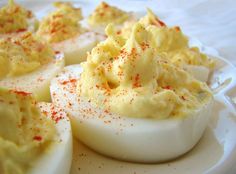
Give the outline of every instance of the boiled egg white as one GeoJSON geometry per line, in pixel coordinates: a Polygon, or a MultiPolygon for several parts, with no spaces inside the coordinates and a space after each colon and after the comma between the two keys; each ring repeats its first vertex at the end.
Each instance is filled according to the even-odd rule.
{"type": "Polygon", "coordinates": [[[81,62],[86,60],[87,56],[87,52],[91,51],[94,46],[96,46],[97,43],[105,39],[105,36],[94,32],[86,32],[75,36],[74,37],[57,43],[53,43],[52,46],[55,51],[59,51],[64,53],[65,57],[65,63],[66,65],[77,64],[81,62]]]}
{"type": "Polygon", "coordinates": [[[55,59],[54,59],[50,62],[47,64],[43,65],[37,69],[29,73],[18,76],[11,77],[7,77],[0,80],[0,86],[3,86],[7,88],[16,90],[20,91],[24,91],[30,93],[32,93],[37,101],[50,101],[50,92],[49,88],[51,79],[54,77],[63,69],[64,65],[64,55],[59,53],[60,54],[56,54],[55,59]]]}
{"type": "Polygon", "coordinates": [[[71,129],[70,122],[65,112],[62,111],[62,109],[54,107],[53,104],[49,103],[38,103],[38,107],[40,108],[41,112],[46,113],[46,115],[49,119],[53,119],[54,121],[57,133],[55,138],[52,143],[48,148],[35,162],[32,167],[27,173],[28,174],[69,174],[72,161],[72,153],[73,149],[72,144],[72,133],[71,129]]]}
{"type": "Polygon", "coordinates": [[[213,101],[211,100],[204,106],[198,110],[183,118],[171,118],[163,120],[148,119],[142,118],[132,118],[114,114],[96,107],[85,99],[77,95],[76,90],[77,81],[80,77],[81,72],[83,71],[80,65],[73,65],[65,68],[56,78],[52,80],[50,88],[52,100],[55,105],[64,109],[69,115],[71,122],[74,135],[85,144],[99,153],[115,158],[127,161],[149,163],[167,161],[179,157],[194,147],[201,137],[207,125],[211,112],[213,101]]]}

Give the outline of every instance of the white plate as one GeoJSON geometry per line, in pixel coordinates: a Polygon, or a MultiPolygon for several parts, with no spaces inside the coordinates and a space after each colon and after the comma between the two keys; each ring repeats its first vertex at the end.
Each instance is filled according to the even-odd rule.
{"type": "MultiPolygon", "coordinates": [[[[71,174],[155,174],[159,173],[164,174],[174,174],[172,173],[183,174],[187,173],[196,174],[204,173],[213,174],[236,174],[236,91],[236,68],[229,62],[223,59],[218,59],[217,69],[211,78],[210,85],[215,92],[215,101],[214,110],[208,127],[203,137],[193,150],[181,157],[170,162],[159,164],[141,164],[124,162],[112,159],[98,154],[76,140],[74,142],[74,146],[73,163],[71,169],[71,174]]],[[[53,0],[36,1],[24,0],[19,1],[24,5],[32,9],[40,19],[46,12],[51,11],[51,6],[47,4],[53,0]]],[[[201,50],[211,55],[218,57],[217,51],[211,48],[204,47],[197,40],[193,40],[192,44],[199,46],[201,50]]],[[[77,1],[76,4],[83,7],[83,12],[89,13],[95,6],[95,3],[87,3],[84,1],[77,1]]],[[[132,11],[140,3],[130,1],[119,5],[123,5],[125,9],[132,7],[132,11]],[[129,6],[133,2],[134,6],[129,6]]],[[[161,12],[160,16],[165,16],[165,13],[161,12]]],[[[0,2],[0,6],[4,3],[0,2]]],[[[144,5],[148,6],[148,2],[144,5]]]]}
{"type": "MultiPolygon", "coordinates": [[[[101,155],[95,152],[76,140],[74,142],[74,147],[73,162],[71,170],[71,174],[87,173],[92,174],[141,174],[154,174],[158,173],[165,174],[170,174],[174,173],[181,174],[199,174],[203,173],[214,174],[224,174],[228,173],[235,174],[234,166],[236,159],[236,108],[234,103],[236,103],[236,79],[233,74],[236,74],[236,68],[227,61],[221,58],[216,58],[217,64],[216,69],[209,82],[209,85],[214,92],[215,102],[213,109],[214,110],[210,121],[206,131],[204,135],[197,145],[188,153],[177,159],[166,163],[158,164],[142,164],[118,161],[101,155]]],[[[200,46],[198,42],[194,42],[204,51],[208,52],[217,53],[209,48],[200,46]]]]}

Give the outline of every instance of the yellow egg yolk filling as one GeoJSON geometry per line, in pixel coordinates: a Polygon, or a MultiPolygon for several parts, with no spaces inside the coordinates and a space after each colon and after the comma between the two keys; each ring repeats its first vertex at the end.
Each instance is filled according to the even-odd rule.
{"type": "Polygon", "coordinates": [[[14,32],[19,32],[26,31],[28,27],[28,19],[32,17],[33,17],[32,12],[15,3],[13,0],[9,0],[9,3],[5,6],[0,9],[0,34],[6,34],[14,32]]]}
{"type": "MultiPolygon", "coordinates": [[[[169,61],[180,67],[185,68],[186,65],[192,65],[203,66],[211,70],[215,67],[215,62],[206,55],[200,52],[198,48],[196,47],[190,47],[188,42],[188,38],[182,33],[181,28],[177,26],[169,28],[166,24],[162,21],[149,9],[147,9],[147,15],[146,15],[139,20],[139,24],[140,22],[145,28],[149,27],[150,32],[152,32],[154,45],[153,46],[157,48],[159,52],[158,54],[166,59],[169,59],[169,61]]],[[[127,39],[132,31],[132,26],[135,24],[130,24],[123,28],[120,32],[121,35],[127,39]]]]}
{"type": "Polygon", "coordinates": [[[54,56],[54,52],[50,46],[42,41],[36,36],[29,32],[27,32],[23,34],[22,35],[10,38],[4,38],[0,39],[0,79],[3,78],[17,76],[32,72],[41,66],[48,63],[53,60],[54,56]]]}
{"type": "Polygon", "coordinates": [[[108,4],[104,2],[101,2],[96,8],[93,13],[89,16],[88,21],[89,24],[93,26],[106,25],[110,23],[119,24],[120,24],[126,21],[129,17],[128,13],[108,4]]]}
{"type": "Polygon", "coordinates": [[[108,37],[105,41],[98,44],[89,55],[86,62],[82,63],[83,71],[77,86],[78,95],[90,101],[96,106],[124,116],[162,119],[170,117],[180,117],[185,116],[203,106],[212,99],[212,95],[207,85],[195,79],[185,71],[171,63],[169,60],[160,56],[152,26],[145,27],[142,23],[136,23],[132,29],[129,38],[125,38],[121,35],[117,33],[112,25],[108,25],[106,32],[108,37]]]}
{"type": "Polygon", "coordinates": [[[65,3],[59,2],[55,3],[54,4],[57,9],[53,12],[51,13],[42,20],[39,26],[39,28],[37,32],[37,35],[41,36],[49,42],[52,43],[56,43],[73,37],[74,36],[83,32],[83,30],[80,25],[79,22],[82,18],[81,10],[82,9],[73,7],[70,3],[65,3]]]}
{"type": "Polygon", "coordinates": [[[51,143],[53,138],[55,135],[55,126],[53,122],[40,112],[36,105],[36,103],[30,94],[20,91],[14,91],[5,89],[0,87],[0,173],[7,174],[25,174],[27,170],[31,167],[35,161],[44,151],[51,143]]]}

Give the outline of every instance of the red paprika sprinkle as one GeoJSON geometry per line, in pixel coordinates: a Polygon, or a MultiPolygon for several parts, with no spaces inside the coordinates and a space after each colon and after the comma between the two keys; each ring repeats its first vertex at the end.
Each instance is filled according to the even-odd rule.
{"type": "Polygon", "coordinates": [[[12,90],[10,91],[20,95],[25,96],[32,94],[30,93],[22,91],[12,90]]]}
{"type": "Polygon", "coordinates": [[[184,100],[185,100],[187,99],[183,96],[180,97],[184,100]]]}
{"type": "Polygon", "coordinates": [[[172,87],[168,85],[164,87],[161,88],[165,89],[170,90],[171,88],[172,87]]]}
{"type": "Polygon", "coordinates": [[[33,140],[37,141],[41,141],[42,139],[42,137],[37,135],[33,137],[33,140]]]}
{"type": "Polygon", "coordinates": [[[23,28],[21,29],[19,29],[15,32],[24,32],[28,30],[24,28],[23,28]]]}
{"type": "Polygon", "coordinates": [[[104,110],[105,113],[109,113],[109,111],[108,110],[104,110]]]}
{"type": "Polygon", "coordinates": [[[181,30],[179,26],[177,26],[175,27],[176,31],[180,31],[181,30]]]}
{"type": "Polygon", "coordinates": [[[159,20],[158,19],[158,24],[159,22],[160,26],[164,27],[162,26],[166,26],[167,25],[163,22],[159,20]]]}
{"type": "Polygon", "coordinates": [[[74,83],[78,80],[74,79],[71,79],[67,81],[64,81],[60,84],[65,85],[69,83],[74,83]]]}
{"type": "Polygon", "coordinates": [[[117,31],[118,36],[120,33],[121,35],[121,30],[117,31]]]}
{"type": "Polygon", "coordinates": [[[53,53],[58,54],[60,53],[60,51],[56,51],[53,53]]]}
{"type": "Polygon", "coordinates": [[[107,3],[103,2],[102,3],[103,8],[108,8],[109,6],[107,3]]]}
{"type": "Polygon", "coordinates": [[[141,87],[140,80],[140,75],[138,74],[136,74],[133,84],[133,88],[141,87]]]}

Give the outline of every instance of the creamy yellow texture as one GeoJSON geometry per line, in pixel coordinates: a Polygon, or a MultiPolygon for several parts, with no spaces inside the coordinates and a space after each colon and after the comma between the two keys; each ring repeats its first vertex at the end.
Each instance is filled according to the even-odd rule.
{"type": "Polygon", "coordinates": [[[15,3],[14,2],[13,0],[9,0],[9,3],[5,6],[0,9],[0,34],[4,34],[8,33],[26,31],[27,29],[29,24],[28,21],[32,16],[32,15],[31,11],[27,10],[21,6],[15,3]]]}
{"type": "MultiPolygon", "coordinates": [[[[156,26],[157,27],[166,27],[166,24],[163,22],[156,16],[155,15],[151,10],[152,9],[147,8],[147,15],[143,16],[145,17],[140,18],[139,23],[140,23],[144,26],[146,27],[152,25],[156,26]]],[[[120,32],[118,33],[123,34],[121,35],[127,39],[129,36],[131,32],[133,25],[138,21],[133,20],[131,21],[129,21],[125,22],[124,26],[122,27],[120,32]]]]}
{"type": "MultiPolygon", "coordinates": [[[[188,40],[188,38],[183,34],[179,26],[171,27],[167,27],[165,23],[160,20],[150,9],[147,9],[147,15],[143,17],[139,20],[139,24],[140,23],[146,28],[148,27],[150,32],[152,32],[153,38],[153,46],[157,48],[159,53],[158,54],[163,57],[170,60],[174,64],[183,68],[187,65],[192,65],[203,66],[209,68],[210,70],[214,68],[214,61],[206,56],[206,55],[200,52],[198,48],[194,47],[193,48],[189,47],[188,40]]],[[[132,26],[132,22],[131,24],[121,30],[121,33],[123,37],[128,38],[131,32],[132,26]]]]}
{"type": "Polygon", "coordinates": [[[196,47],[189,47],[188,40],[187,38],[178,27],[169,28],[165,27],[162,27],[150,26],[150,32],[152,32],[153,36],[155,39],[155,46],[158,50],[159,51],[159,55],[164,57],[169,60],[176,65],[181,67],[185,67],[187,65],[192,65],[203,66],[209,68],[210,70],[214,68],[214,62],[212,59],[208,58],[208,56],[200,52],[198,48],[196,47]]]}
{"type": "Polygon", "coordinates": [[[89,16],[88,21],[89,24],[93,26],[106,25],[110,23],[119,24],[123,23],[124,22],[129,18],[129,14],[128,13],[108,4],[104,2],[101,2],[96,8],[93,13],[89,16]]]}
{"type": "Polygon", "coordinates": [[[32,167],[32,165],[43,152],[50,144],[55,134],[55,127],[53,122],[44,115],[41,114],[39,110],[36,106],[36,103],[32,97],[28,94],[23,92],[17,91],[11,91],[4,89],[0,87],[0,174],[25,174],[28,168],[32,167]]]}
{"type": "Polygon", "coordinates": [[[206,55],[200,52],[198,48],[197,47],[194,47],[190,48],[184,48],[174,51],[170,52],[167,56],[168,56],[172,59],[169,60],[176,65],[184,68],[188,65],[204,66],[205,67],[210,69],[208,70],[213,70],[215,66],[215,62],[206,55]]]}
{"type": "Polygon", "coordinates": [[[82,9],[73,7],[71,3],[66,2],[68,3],[56,2],[58,3],[54,3],[54,4],[57,9],[53,12],[51,13],[42,20],[39,26],[39,28],[37,32],[37,35],[41,36],[49,42],[54,43],[62,41],[71,38],[76,35],[81,33],[83,30],[80,25],[79,22],[82,18],[81,10],[82,9]]]}
{"type": "Polygon", "coordinates": [[[43,42],[37,37],[33,35],[29,32],[27,32],[23,34],[15,37],[9,38],[4,38],[0,39],[0,70],[1,68],[0,75],[0,79],[2,78],[16,76],[31,72],[35,70],[41,66],[53,60],[54,56],[54,53],[51,47],[47,44],[43,42]]]}
{"type": "Polygon", "coordinates": [[[175,28],[159,27],[158,27],[151,25],[149,26],[148,26],[150,31],[154,37],[153,40],[154,43],[156,48],[158,49],[159,53],[164,53],[162,52],[168,53],[172,51],[179,50],[183,48],[188,48],[188,40],[186,36],[179,30],[176,30],[175,28]]]}
{"type": "Polygon", "coordinates": [[[77,87],[79,95],[90,101],[95,105],[112,112],[117,113],[123,116],[136,117],[146,117],[162,119],[170,117],[176,117],[185,116],[189,113],[200,108],[204,105],[212,98],[212,94],[206,84],[196,80],[185,71],[174,65],[167,59],[159,56],[159,48],[155,46],[157,45],[151,26],[144,27],[140,22],[134,25],[128,40],[117,33],[112,25],[108,25],[106,32],[108,37],[105,41],[98,44],[89,55],[86,62],[82,63],[83,71],[77,87]]]}
{"type": "Polygon", "coordinates": [[[153,13],[151,9],[148,8],[147,11],[147,15],[141,18],[139,21],[141,23],[146,27],[150,25],[153,25],[159,27],[166,27],[166,24],[162,21],[153,13]]]}

